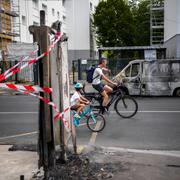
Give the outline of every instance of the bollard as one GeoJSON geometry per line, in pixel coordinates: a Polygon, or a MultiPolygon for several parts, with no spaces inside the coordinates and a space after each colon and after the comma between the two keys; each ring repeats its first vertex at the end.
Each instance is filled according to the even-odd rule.
{"type": "Polygon", "coordinates": [[[20,180],[24,180],[24,175],[20,175],[20,180]]]}

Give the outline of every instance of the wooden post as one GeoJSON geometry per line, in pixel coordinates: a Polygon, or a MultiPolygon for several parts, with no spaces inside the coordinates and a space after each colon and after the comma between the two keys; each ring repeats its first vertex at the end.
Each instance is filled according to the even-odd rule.
{"type": "MultiPolygon", "coordinates": [[[[39,167],[43,166],[46,174],[48,168],[54,166],[55,164],[55,151],[54,142],[53,125],[52,108],[48,105],[41,101],[40,100],[39,109],[39,167]]],[[[29,29],[30,33],[32,33],[35,42],[38,42],[39,48],[39,54],[41,54],[48,51],[49,43],[49,38],[48,33],[50,32],[50,28],[46,26],[39,27],[37,26],[30,26],[29,29]]],[[[46,56],[40,60],[38,64],[39,74],[38,81],[39,79],[39,86],[42,87],[51,87],[50,62],[49,56],[46,56]]],[[[40,93],[41,96],[48,99],[52,99],[50,95],[44,93],[40,93]]]]}
{"type": "MultiPolygon", "coordinates": [[[[63,104],[64,102],[63,97],[62,86],[63,88],[62,79],[62,71],[63,73],[62,66],[62,52],[60,40],[57,44],[57,58],[56,60],[58,72],[59,76],[58,74],[58,79],[59,89],[61,89],[60,94],[59,102],[59,106],[60,112],[63,112],[63,104]]],[[[63,122],[60,119],[60,146],[61,148],[59,161],[65,162],[65,140],[64,142],[65,135],[63,122]]],[[[61,30],[61,22],[59,22],[57,29],[58,32],[62,31],[61,30]]]]}

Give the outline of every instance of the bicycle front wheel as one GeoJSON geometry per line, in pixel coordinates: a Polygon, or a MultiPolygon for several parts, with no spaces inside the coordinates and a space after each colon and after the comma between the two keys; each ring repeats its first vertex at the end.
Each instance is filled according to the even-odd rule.
{"type": "Polygon", "coordinates": [[[98,132],[102,131],[105,127],[106,124],[104,116],[100,114],[96,114],[98,115],[94,115],[94,119],[92,116],[88,118],[87,122],[87,126],[90,130],[94,132],[98,132]]]}
{"type": "Polygon", "coordinates": [[[138,105],[136,101],[133,97],[126,95],[125,96],[118,98],[116,102],[115,101],[115,105],[114,107],[118,115],[124,118],[130,118],[132,117],[137,113],[138,109],[138,105]]]}

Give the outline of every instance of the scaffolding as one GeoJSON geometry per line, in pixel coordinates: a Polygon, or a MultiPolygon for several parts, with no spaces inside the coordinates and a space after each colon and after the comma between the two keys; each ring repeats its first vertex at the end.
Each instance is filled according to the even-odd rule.
{"type": "Polygon", "coordinates": [[[151,45],[156,45],[165,43],[164,42],[164,0],[151,0],[150,11],[150,37],[151,45]]]}
{"type": "Polygon", "coordinates": [[[0,0],[0,49],[6,51],[6,47],[8,43],[12,43],[15,39],[15,37],[19,37],[20,35],[20,26],[19,9],[19,0],[0,0]]]}

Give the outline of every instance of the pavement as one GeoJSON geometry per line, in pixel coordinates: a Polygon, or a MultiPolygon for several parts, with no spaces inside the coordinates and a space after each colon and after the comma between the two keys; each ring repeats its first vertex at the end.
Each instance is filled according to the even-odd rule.
{"type": "MultiPolygon", "coordinates": [[[[101,147],[88,145],[77,149],[82,149],[78,152],[85,155],[89,158],[91,164],[92,163],[101,164],[101,169],[102,173],[106,173],[108,175],[103,178],[98,178],[101,179],[124,180],[180,180],[180,152],[167,152],[159,154],[158,151],[152,152],[154,151],[146,151],[132,150],[117,148],[113,148],[101,147]],[[109,165],[108,169],[105,168],[108,163],[109,165]]],[[[0,148],[0,180],[19,180],[21,175],[23,175],[25,180],[35,179],[36,178],[31,178],[39,172],[37,165],[38,161],[38,157],[36,152],[20,151],[7,151],[11,147],[6,145],[1,145],[0,148]]]]}
{"type": "Polygon", "coordinates": [[[21,175],[24,175],[25,179],[25,180],[29,180],[33,175],[33,173],[37,171],[38,167],[38,157],[37,152],[19,151],[8,151],[8,149],[12,146],[8,145],[1,145],[0,148],[0,180],[19,180],[21,175]]]}

